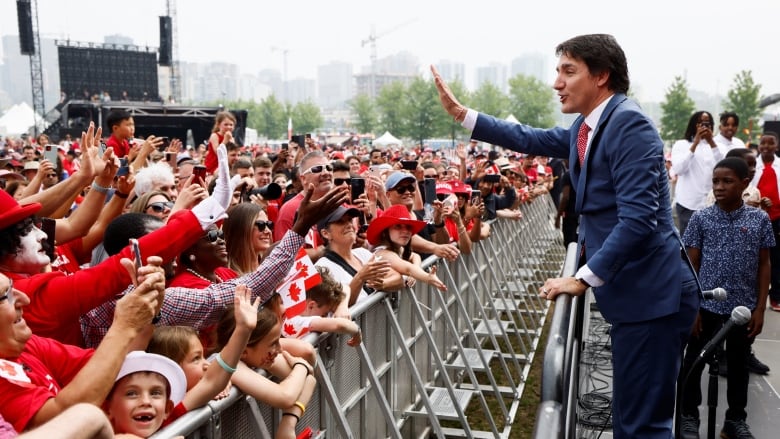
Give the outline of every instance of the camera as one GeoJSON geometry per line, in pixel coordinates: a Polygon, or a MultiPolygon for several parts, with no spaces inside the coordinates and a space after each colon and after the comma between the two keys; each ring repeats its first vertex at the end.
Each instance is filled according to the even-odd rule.
{"type": "Polygon", "coordinates": [[[282,187],[275,183],[269,183],[268,185],[250,190],[246,195],[260,195],[263,199],[268,200],[273,200],[277,199],[281,197],[282,191],[282,187]]]}

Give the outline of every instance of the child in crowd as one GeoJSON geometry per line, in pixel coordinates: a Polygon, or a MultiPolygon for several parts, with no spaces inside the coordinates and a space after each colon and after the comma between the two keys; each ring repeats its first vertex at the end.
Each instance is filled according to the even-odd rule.
{"type": "Polygon", "coordinates": [[[748,166],[742,158],[729,157],[717,163],[713,171],[712,183],[716,204],[696,212],[692,216],[685,231],[683,241],[694,268],[698,272],[702,288],[707,289],[721,287],[729,291],[726,301],[703,301],[688,344],[681,375],[687,378],[682,388],[681,431],[687,437],[699,437],[699,406],[702,399],[700,384],[704,364],[700,363],[692,369],[693,364],[704,346],[730,317],[732,310],[738,306],[747,306],[753,313],[748,325],[733,327],[726,337],[728,404],[721,439],[752,438],[746,420],[748,376],[747,362],[753,340],[762,331],[770,278],[769,248],[776,245],[770,221],[766,212],[746,206],[741,197],[750,180],[748,166]]]}
{"type": "Polygon", "coordinates": [[[351,346],[357,346],[361,340],[361,329],[354,321],[339,317],[329,317],[346,298],[342,285],[333,278],[328,268],[318,266],[316,267],[321,277],[321,283],[306,291],[306,308],[300,315],[285,319],[282,331],[283,337],[301,337],[311,331],[341,333],[352,335],[347,344],[351,346]]]}
{"type": "Polygon", "coordinates": [[[106,147],[113,147],[114,155],[119,158],[127,156],[130,146],[128,141],[134,137],[135,130],[134,119],[127,111],[119,109],[120,110],[112,110],[108,115],[106,119],[106,123],[111,132],[110,136],[106,142],[106,147]]]}
{"type": "Polygon", "coordinates": [[[214,361],[210,363],[205,358],[203,346],[194,328],[181,326],[156,328],[152,339],[147,348],[148,352],[162,355],[176,362],[184,372],[186,379],[186,395],[174,408],[172,414],[166,421],[166,425],[191,410],[202,406],[215,397],[224,395],[232,375],[237,369],[232,365],[237,365],[251,334],[257,323],[257,309],[261,298],[252,302],[250,290],[244,285],[239,285],[236,289],[234,307],[231,313],[235,323],[234,329],[219,353],[214,356],[214,361]]]}
{"type": "Polygon", "coordinates": [[[128,354],[120,370],[113,387],[104,404],[104,409],[113,427],[116,434],[132,434],[146,439],[156,432],[171,413],[174,406],[180,402],[185,395],[186,380],[183,372],[178,365],[166,357],[141,351],[133,351],[128,354]]]}
{"type": "MultiPolygon", "coordinates": [[[[436,266],[431,267],[430,272],[426,272],[420,267],[421,261],[419,255],[412,252],[410,243],[413,235],[418,233],[427,224],[423,221],[414,220],[409,217],[409,213],[404,205],[393,205],[380,216],[371,222],[366,233],[368,242],[375,247],[375,258],[387,258],[392,269],[404,276],[428,283],[440,290],[446,291],[446,286],[436,275],[436,266]]],[[[413,282],[406,281],[407,286],[412,286],[413,282]]]]}
{"type": "Polygon", "coordinates": [[[228,111],[219,111],[215,117],[215,124],[212,130],[208,143],[204,161],[208,173],[214,174],[217,168],[218,161],[217,158],[217,147],[221,144],[227,144],[233,141],[232,131],[233,131],[236,123],[236,119],[234,115],[228,111]]]}
{"type": "MultiPolygon", "coordinates": [[[[305,412],[306,406],[312,395],[316,385],[312,366],[302,358],[293,356],[282,350],[280,343],[281,333],[281,297],[275,295],[263,304],[257,314],[257,325],[250,335],[249,340],[241,355],[241,359],[231,379],[232,383],[248,395],[275,408],[282,410],[282,416],[276,432],[276,439],[295,438],[295,429],[298,422],[305,412]],[[256,372],[251,368],[262,368],[281,380],[277,383],[256,372]]],[[[236,320],[232,310],[228,310],[220,320],[217,330],[218,346],[225,346],[236,326],[236,320]]]]}

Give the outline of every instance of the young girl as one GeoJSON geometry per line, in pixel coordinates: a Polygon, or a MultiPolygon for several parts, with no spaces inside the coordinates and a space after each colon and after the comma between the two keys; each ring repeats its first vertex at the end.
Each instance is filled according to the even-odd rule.
{"type": "MultiPolygon", "coordinates": [[[[281,335],[281,298],[276,294],[261,307],[257,314],[257,325],[250,335],[249,340],[240,357],[236,372],[231,377],[232,383],[248,395],[273,407],[282,410],[282,416],[275,437],[279,439],[296,437],[295,428],[297,423],[303,415],[316,385],[312,366],[300,357],[295,357],[282,350],[279,340],[281,335]],[[281,380],[278,384],[251,369],[262,368],[281,380]]],[[[235,314],[229,309],[223,316],[218,325],[218,344],[221,346],[227,343],[236,326],[235,314]]]]}
{"type": "Polygon", "coordinates": [[[183,400],[175,406],[172,413],[165,421],[166,425],[189,411],[204,405],[217,396],[229,385],[231,376],[236,370],[235,365],[239,364],[239,359],[257,323],[257,309],[260,299],[251,300],[251,291],[244,285],[240,285],[236,288],[234,307],[230,312],[233,317],[234,329],[221,345],[221,351],[215,355],[215,360],[211,365],[204,357],[204,350],[196,330],[189,327],[157,327],[147,349],[148,352],[162,355],[171,359],[183,369],[186,380],[186,393],[183,400]]]}
{"type": "MultiPolygon", "coordinates": [[[[386,258],[390,263],[391,268],[404,276],[428,283],[442,291],[446,291],[446,286],[436,275],[436,266],[431,267],[430,272],[425,272],[420,266],[421,260],[419,255],[411,251],[411,237],[425,227],[426,222],[410,219],[408,210],[402,205],[394,205],[384,211],[382,215],[371,222],[366,233],[368,242],[376,247],[374,255],[375,258],[386,258]]],[[[411,286],[408,280],[406,285],[411,286]]]]}
{"type": "Polygon", "coordinates": [[[212,174],[216,171],[218,163],[217,154],[217,147],[221,144],[226,144],[233,141],[232,132],[235,126],[236,120],[232,113],[228,111],[221,111],[216,114],[215,120],[215,124],[212,130],[205,155],[204,163],[208,173],[212,174]]]}

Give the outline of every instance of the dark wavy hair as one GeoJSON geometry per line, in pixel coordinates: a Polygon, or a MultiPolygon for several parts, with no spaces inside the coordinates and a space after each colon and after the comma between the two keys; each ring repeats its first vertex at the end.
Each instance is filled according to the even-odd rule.
{"type": "Polygon", "coordinates": [[[28,217],[4,229],[0,230],[0,262],[10,256],[15,256],[21,248],[21,238],[26,235],[32,230],[34,223],[33,217],[28,217]]]}
{"type": "Polygon", "coordinates": [[[581,60],[587,65],[590,73],[596,75],[606,71],[609,72],[608,88],[617,93],[627,93],[630,86],[627,64],[625,54],[613,36],[608,34],[591,34],[574,37],[559,44],[556,48],[556,56],[566,55],[573,58],[581,60]]]}
{"type": "Polygon", "coordinates": [[[692,142],[695,137],[700,119],[703,114],[707,114],[710,119],[710,123],[713,124],[714,123],[714,119],[711,113],[707,111],[696,111],[690,118],[687,126],[685,131],[684,138],[690,142],[692,142]]]}

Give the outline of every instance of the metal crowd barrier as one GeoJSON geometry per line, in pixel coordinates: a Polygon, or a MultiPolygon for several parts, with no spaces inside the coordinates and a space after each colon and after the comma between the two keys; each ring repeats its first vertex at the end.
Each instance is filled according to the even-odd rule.
{"type": "MultiPolygon", "coordinates": [[[[316,375],[319,384],[298,425],[299,434],[306,426],[313,430],[313,437],[343,438],[408,437],[448,436],[508,438],[515,421],[519,403],[547,314],[548,303],[538,297],[538,290],[546,278],[559,273],[565,254],[560,232],[553,227],[555,209],[549,197],[542,197],[523,207],[524,218],[519,221],[499,220],[491,223],[491,237],[473,245],[472,252],[448,263],[431,256],[422,266],[437,265],[438,275],[449,289],[443,293],[422,282],[395,293],[375,293],[351,308],[351,314],[363,331],[363,343],[357,347],[346,346],[347,336],[332,334],[311,334],[306,338],[317,347],[316,375]]],[[[234,387],[229,397],[188,413],[152,437],[160,439],[182,435],[191,439],[271,437],[280,419],[281,413],[243,394],[234,387]]]]}
{"type": "MultiPolygon", "coordinates": [[[[544,357],[544,365],[542,370],[541,401],[538,408],[534,435],[534,439],[567,439],[576,437],[576,402],[578,397],[579,369],[580,355],[583,337],[583,322],[585,310],[585,296],[572,296],[563,294],[556,297],[555,308],[550,325],[544,357]]],[[[576,271],[577,265],[576,243],[571,243],[568,248],[561,276],[572,276],[576,271]]]]}

